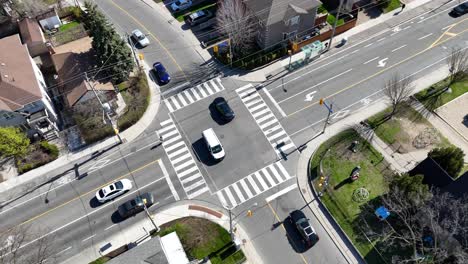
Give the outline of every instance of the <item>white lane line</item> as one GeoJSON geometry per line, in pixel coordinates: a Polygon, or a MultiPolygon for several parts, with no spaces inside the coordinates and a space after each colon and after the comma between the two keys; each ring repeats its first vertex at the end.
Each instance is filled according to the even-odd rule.
{"type": "Polygon", "coordinates": [[[452,26],[454,24],[450,24],[452,25],[449,25],[445,27],[444,27],[441,29],[442,31],[452,26]]]}
{"type": "Polygon", "coordinates": [[[397,31],[395,32],[390,34],[390,36],[393,36],[399,33],[399,31],[397,31]]]}
{"type": "Polygon", "coordinates": [[[158,162],[162,171],[173,196],[176,201],[179,201],[180,199],[176,190],[171,180],[170,179],[169,174],[162,160],[158,160],[160,161],[158,162]]]}
{"type": "Polygon", "coordinates": [[[411,28],[411,26],[406,26],[406,27],[401,30],[405,30],[411,28]]]}
{"type": "Polygon", "coordinates": [[[378,59],[380,57],[378,56],[374,58],[367,61],[363,63],[364,65],[369,63],[370,62],[371,62],[378,59]]]}
{"type": "Polygon", "coordinates": [[[359,49],[358,49],[356,50],[355,50],[349,54],[353,54],[359,51],[359,49]]]}
{"type": "Polygon", "coordinates": [[[386,39],[386,37],[384,37],[382,38],[377,40],[376,42],[378,42],[382,41],[386,39]]]}
{"type": "Polygon", "coordinates": [[[374,44],[372,43],[374,42],[370,43],[364,46],[364,48],[368,47],[374,44]]]}
{"type": "MultiPolygon", "coordinates": [[[[114,224],[104,229],[106,232],[109,228],[110,229],[115,226],[117,226],[117,224],[114,224]]],[[[172,196],[171,195],[171,197],[172,197],[172,196]]]]}
{"type": "Polygon", "coordinates": [[[274,105],[283,117],[286,117],[287,116],[285,112],[282,109],[278,103],[272,96],[267,89],[262,89],[270,100],[271,100],[274,105]]]}
{"type": "Polygon", "coordinates": [[[73,246],[69,246],[69,247],[63,250],[58,252],[58,253],[55,254],[56,256],[61,254],[65,252],[66,251],[70,250],[72,247],[73,246]]]}
{"type": "Polygon", "coordinates": [[[168,200],[174,197],[171,195],[165,198],[164,199],[164,200],[168,200]]]}
{"type": "Polygon", "coordinates": [[[318,83],[306,89],[305,89],[298,93],[280,101],[279,102],[280,104],[287,100],[288,100],[298,95],[308,91],[309,90],[314,88],[325,83],[341,76],[353,70],[352,69],[352,68],[346,71],[342,72],[339,74],[335,75],[332,77],[328,79],[318,83]]]}
{"type": "Polygon", "coordinates": [[[296,183],[292,185],[287,187],[284,189],[266,198],[266,202],[270,202],[283,195],[296,188],[297,188],[297,183],[296,183]]]}
{"type": "Polygon", "coordinates": [[[433,33],[429,33],[429,34],[423,36],[417,39],[420,40],[421,40],[430,36],[434,34],[433,33]]]}
{"type": "Polygon", "coordinates": [[[84,242],[96,236],[94,235],[96,234],[93,235],[82,240],[82,242],[84,242]]]}
{"type": "Polygon", "coordinates": [[[403,45],[399,47],[392,50],[391,51],[392,53],[398,50],[407,46],[406,44],[404,45],[403,45]]]}
{"type": "Polygon", "coordinates": [[[170,123],[173,123],[172,119],[170,119],[160,122],[160,125],[163,126],[164,126],[170,123]]]}

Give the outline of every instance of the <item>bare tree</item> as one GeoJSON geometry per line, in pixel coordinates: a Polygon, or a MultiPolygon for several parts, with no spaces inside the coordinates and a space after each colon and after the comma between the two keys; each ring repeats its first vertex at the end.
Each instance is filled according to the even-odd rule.
{"type": "Polygon", "coordinates": [[[449,78],[450,80],[450,85],[454,82],[459,81],[465,79],[468,75],[468,53],[467,49],[456,48],[452,48],[450,55],[447,59],[447,63],[449,68],[450,74],[449,78]]]}
{"type": "Polygon", "coordinates": [[[233,56],[238,58],[244,55],[253,45],[258,32],[257,30],[258,22],[253,12],[244,4],[242,0],[221,0],[219,2],[216,17],[217,22],[216,29],[222,34],[229,38],[233,56]]]}
{"type": "Polygon", "coordinates": [[[48,6],[43,1],[35,0],[0,0],[0,5],[7,5],[11,10],[9,14],[12,20],[20,19],[27,17],[34,17],[40,14],[48,9],[48,6]]]}
{"type": "Polygon", "coordinates": [[[412,93],[412,88],[411,84],[412,80],[410,77],[405,77],[401,78],[397,73],[391,79],[387,81],[383,90],[384,94],[391,103],[392,110],[390,114],[390,118],[395,114],[396,114],[402,104],[407,101],[412,93]]]}

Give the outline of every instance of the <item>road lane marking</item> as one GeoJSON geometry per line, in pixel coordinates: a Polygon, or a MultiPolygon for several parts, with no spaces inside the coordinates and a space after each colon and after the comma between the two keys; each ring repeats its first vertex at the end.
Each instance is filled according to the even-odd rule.
{"type": "Polygon", "coordinates": [[[359,51],[361,49],[356,49],[358,50],[355,50],[349,54],[353,54],[359,51]]]}
{"type": "Polygon", "coordinates": [[[345,71],[335,75],[332,77],[316,84],[306,89],[302,90],[302,91],[284,99],[278,102],[280,103],[280,104],[296,96],[308,91],[309,90],[314,88],[325,83],[341,76],[353,70],[352,69],[352,68],[345,71]]]}
{"type": "Polygon", "coordinates": [[[104,229],[106,231],[110,229],[115,226],[117,226],[117,224],[114,224],[104,229]]]}
{"type": "MultiPolygon", "coordinates": [[[[269,202],[267,202],[268,205],[273,214],[278,222],[283,229],[286,235],[286,236],[290,237],[285,227],[283,221],[282,222],[278,215],[269,202]]],[[[308,264],[305,258],[302,253],[298,253],[298,254],[301,258],[305,264],[308,264]]],[[[293,241],[292,238],[290,238],[291,240],[292,241],[293,241]]]]}
{"type": "Polygon", "coordinates": [[[407,46],[406,44],[404,45],[403,45],[399,47],[392,50],[391,51],[392,53],[407,46]]]}
{"type": "Polygon", "coordinates": [[[71,249],[72,247],[73,246],[69,246],[69,247],[63,250],[58,252],[58,253],[55,254],[56,256],[61,254],[71,249]]]}
{"type": "Polygon", "coordinates": [[[314,94],[318,91],[313,91],[313,92],[306,94],[305,98],[304,102],[305,101],[309,102],[313,100],[314,96],[314,94]]]}
{"type": "Polygon", "coordinates": [[[401,30],[405,30],[411,28],[411,26],[406,26],[406,27],[401,30]]]}
{"type": "Polygon", "coordinates": [[[452,26],[454,24],[451,24],[442,28],[441,29],[442,31],[452,26]]]}
{"type": "Polygon", "coordinates": [[[369,46],[373,45],[373,42],[370,43],[364,46],[364,48],[371,47],[369,46]]]}
{"type": "Polygon", "coordinates": [[[133,16],[127,11],[117,4],[112,0],[110,0],[110,4],[111,3],[123,12],[129,17],[133,19],[144,31],[148,32],[149,35],[154,38],[157,42],[166,52],[174,63],[179,69],[184,77],[184,78],[187,82],[188,79],[185,73],[172,54],[152,32],[142,23],[133,16]]]}
{"type": "Polygon", "coordinates": [[[376,42],[378,42],[382,41],[386,39],[386,37],[384,37],[382,38],[377,40],[376,42]]]}
{"type": "Polygon", "coordinates": [[[163,162],[161,160],[159,164],[164,176],[165,176],[167,183],[175,200],[178,201],[180,200],[179,196],[171,180],[168,172],[163,162]]]}
{"type": "MultiPolygon", "coordinates": [[[[441,62],[442,61],[446,60],[449,56],[447,56],[433,63],[428,65],[421,69],[415,72],[414,72],[406,77],[407,78],[417,74],[441,62]]],[[[295,132],[294,132],[289,135],[292,137],[297,134],[302,132],[307,129],[316,125],[319,123],[323,122],[327,119],[325,118],[321,119],[314,123],[304,127],[295,132]]],[[[345,110],[355,105],[356,104],[361,103],[361,101],[365,100],[383,91],[383,89],[381,89],[371,94],[359,101],[357,101],[349,105],[342,109],[343,110],[345,110]]],[[[462,49],[462,51],[466,49],[468,49],[468,47],[462,49]]]]}
{"type": "MultiPolygon", "coordinates": [[[[415,57],[431,49],[456,37],[455,35],[454,37],[448,38],[438,43],[435,41],[432,45],[427,48],[416,53],[394,64],[375,73],[361,80],[342,89],[324,98],[325,100],[350,89],[366,81],[379,75],[384,72],[389,70],[405,62],[410,60],[415,57]]],[[[300,112],[313,106],[319,102],[315,102],[311,104],[288,115],[287,117],[289,117],[300,112]]],[[[466,29],[460,32],[459,32],[457,36],[459,36],[463,33],[467,31],[468,31],[468,29],[466,29]]],[[[460,21],[461,22],[465,20],[460,21]]]]}
{"type": "Polygon", "coordinates": [[[282,190],[270,196],[265,199],[268,203],[287,193],[292,190],[296,189],[298,187],[296,182],[294,184],[289,186],[282,190]]]}
{"type": "Polygon", "coordinates": [[[262,89],[263,91],[274,105],[283,117],[284,117],[288,116],[286,114],[275,99],[272,96],[269,92],[268,89],[262,89]]]}
{"type": "Polygon", "coordinates": [[[95,235],[94,233],[93,235],[82,240],[82,242],[84,242],[96,236],[95,235]]]}
{"type": "Polygon", "coordinates": [[[382,59],[378,61],[378,66],[376,67],[385,67],[385,66],[387,62],[385,62],[389,59],[387,58],[389,57],[382,59]]]}
{"type": "Polygon", "coordinates": [[[433,35],[433,33],[429,33],[429,34],[423,36],[417,39],[420,40],[425,39],[426,38],[432,35],[433,35]]]}
{"type": "MultiPolygon", "coordinates": [[[[117,178],[113,180],[109,181],[105,184],[101,185],[101,186],[91,190],[72,199],[55,207],[48,210],[25,221],[15,227],[19,227],[31,222],[42,217],[70,203],[79,199],[104,187],[109,185],[111,183],[119,180],[124,178],[125,177],[143,169],[160,161],[159,159],[158,159],[144,165],[136,169],[117,178]]],[[[120,197],[123,197],[127,195],[124,195],[120,197]]]]}
{"type": "Polygon", "coordinates": [[[374,58],[367,61],[363,63],[364,65],[369,63],[373,61],[378,59],[380,57],[378,56],[374,58]]]}

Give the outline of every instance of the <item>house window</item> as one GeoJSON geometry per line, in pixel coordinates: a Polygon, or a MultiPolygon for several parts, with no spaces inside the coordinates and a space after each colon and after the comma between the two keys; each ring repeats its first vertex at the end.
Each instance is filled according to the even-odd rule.
{"type": "Polygon", "coordinates": [[[300,17],[298,16],[296,16],[291,18],[290,17],[289,22],[290,27],[291,25],[295,25],[299,23],[299,19],[300,17]]]}
{"type": "Polygon", "coordinates": [[[2,114],[3,118],[8,119],[6,120],[13,118],[14,116],[15,115],[11,112],[5,112],[2,114]]]}
{"type": "Polygon", "coordinates": [[[283,40],[291,39],[292,38],[296,36],[297,32],[297,30],[294,31],[285,33],[283,33],[283,40]]]}

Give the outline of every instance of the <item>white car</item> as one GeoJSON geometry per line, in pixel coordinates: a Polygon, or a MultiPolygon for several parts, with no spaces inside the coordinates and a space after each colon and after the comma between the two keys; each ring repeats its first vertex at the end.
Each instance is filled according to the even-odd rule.
{"type": "Polygon", "coordinates": [[[190,0],[177,0],[171,4],[171,8],[174,12],[187,9],[192,6],[192,1],[190,0]]]}
{"type": "Polygon", "coordinates": [[[132,37],[141,47],[145,47],[149,45],[150,44],[149,40],[146,36],[146,35],[141,32],[140,30],[136,29],[132,31],[132,37]]]}
{"type": "Polygon", "coordinates": [[[96,192],[96,197],[99,202],[103,203],[116,197],[128,191],[132,188],[132,183],[130,180],[126,179],[122,179],[107,186],[103,188],[96,192]]]}

